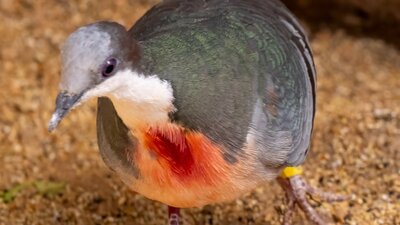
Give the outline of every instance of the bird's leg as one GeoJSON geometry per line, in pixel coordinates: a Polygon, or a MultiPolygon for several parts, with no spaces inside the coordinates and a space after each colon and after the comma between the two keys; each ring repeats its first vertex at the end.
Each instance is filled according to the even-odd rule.
{"type": "Polygon", "coordinates": [[[181,209],[170,206],[168,206],[168,213],[169,217],[168,221],[168,225],[180,225],[180,210],[181,209]]]}
{"type": "Polygon", "coordinates": [[[286,200],[287,208],[284,216],[283,225],[290,225],[293,212],[295,208],[296,203],[300,208],[306,215],[309,220],[318,225],[322,225],[327,224],[318,214],[315,210],[310,204],[306,196],[308,194],[312,196],[314,195],[319,197],[321,200],[329,202],[340,201],[344,201],[350,198],[347,196],[339,195],[331,193],[325,192],[310,186],[301,176],[301,169],[297,167],[286,167],[283,171],[281,176],[277,178],[279,184],[284,190],[286,194],[286,200]]]}
{"type": "Polygon", "coordinates": [[[295,196],[294,196],[292,191],[291,190],[290,184],[288,180],[281,177],[278,177],[277,180],[281,187],[284,189],[286,198],[285,201],[286,206],[287,208],[284,214],[283,223],[283,225],[290,225],[292,220],[293,213],[295,209],[295,196]]]}

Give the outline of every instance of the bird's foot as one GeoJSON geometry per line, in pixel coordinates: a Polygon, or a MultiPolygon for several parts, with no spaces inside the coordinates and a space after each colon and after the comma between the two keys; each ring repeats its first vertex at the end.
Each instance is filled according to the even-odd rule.
{"type": "Polygon", "coordinates": [[[306,195],[317,196],[320,200],[328,202],[342,201],[346,200],[350,198],[350,196],[340,195],[322,191],[311,186],[301,177],[301,169],[296,167],[288,167],[283,170],[282,176],[277,178],[280,185],[284,190],[286,194],[286,203],[287,207],[283,220],[283,225],[290,225],[296,204],[297,204],[304,213],[309,220],[318,225],[323,225],[327,224],[319,215],[309,202],[306,195]]]}
{"type": "Polygon", "coordinates": [[[168,206],[168,213],[169,217],[168,221],[168,225],[178,225],[182,224],[180,222],[180,210],[181,209],[170,206],[168,206]]]}

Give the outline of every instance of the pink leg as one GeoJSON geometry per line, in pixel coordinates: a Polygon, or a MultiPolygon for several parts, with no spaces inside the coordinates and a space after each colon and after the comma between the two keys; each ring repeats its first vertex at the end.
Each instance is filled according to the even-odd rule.
{"type": "Polygon", "coordinates": [[[180,223],[180,210],[181,209],[177,208],[171,206],[168,206],[168,213],[169,217],[168,221],[168,225],[179,225],[180,223]]]}
{"type": "Polygon", "coordinates": [[[285,198],[285,203],[287,207],[286,211],[284,214],[283,221],[283,225],[290,225],[292,222],[292,218],[295,208],[295,197],[293,194],[290,184],[288,180],[280,177],[278,177],[277,180],[278,182],[284,190],[285,192],[286,200],[285,198]]]}
{"type": "Polygon", "coordinates": [[[287,210],[284,215],[283,225],[290,225],[296,203],[305,214],[307,218],[315,224],[319,225],[323,225],[327,224],[318,214],[309,202],[306,196],[308,194],[312,196],[314,195],[318,196],[321,200],[329,202],[338,201],[344,201],[350,198],[347,196],[339,195],[331,193],[325,192],[310,186],[300,175],[298,175],[288,178],[283,178],[281,177],[277,178],[280,185],[284,190],[286,194],[286,198],[287,210]]]}

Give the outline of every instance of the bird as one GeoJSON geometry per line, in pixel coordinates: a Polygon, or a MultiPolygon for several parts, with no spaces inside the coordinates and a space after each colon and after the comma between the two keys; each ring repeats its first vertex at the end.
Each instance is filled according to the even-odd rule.
{"type": "Polygon", "coordinates": [[[316,105],[316,72],[311,48],[306,33],[296,17],[278,0],[164,0],[154,6],[129,29],[118,23],[110,21],[100,21],[82,26],[68,36],[61,48],[61,79],[54,112],[47,128],[52,132],[71,110],[91,99],[97,99],[97,135],[99,151],[106,165],[132,190],[150,199],[167,204],[169,211],[169,225],[181,223],[180,208],[201,207],[205,205],[234,200],[265,182],[276,180],[284,190],[286,209],[282,221],[285,225],[291,224],[294,210],[297,205],[310,221],[320,225],[326,223],[309,202],[307,195],[313,195],[329,202],[346,200],[346,196],[322,191],[309,185],[302,175],[302,167],[310,148],[316,105]]]}

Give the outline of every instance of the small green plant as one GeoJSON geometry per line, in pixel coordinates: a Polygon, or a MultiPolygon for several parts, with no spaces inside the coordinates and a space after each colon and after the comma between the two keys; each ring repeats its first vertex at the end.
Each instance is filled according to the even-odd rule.
{"type": "Polygon", "coordinates": [[[13,201],[19,193],[29,188],[34,188],[37,193],[43,196],[53,196],[59,194],[63,192],[65,188],[66,184],[61,182],[43,181],[34,181],[34,182],[15,185],[15,186],[11,188],[0,193],[0,199],[5,203],[9,203],[13,201]]]}
{"type": "Polygon", "coordinates": [[[59,194],[63,192],[65,188],[65,184],[61,182],[57,182],[41,181],[37,181],[33,183],[33,185],[34,187],[39,194],[46,196],[51,196],[59,194]]]}
{"type": "Polygon", "coordinates": [[[19,184],[7,190],[0,194],[0,197],[4,203],[8,203],[14,200],[14,199],[22,190],[26,189],[29,185],[25,184],[19,184]]]}

